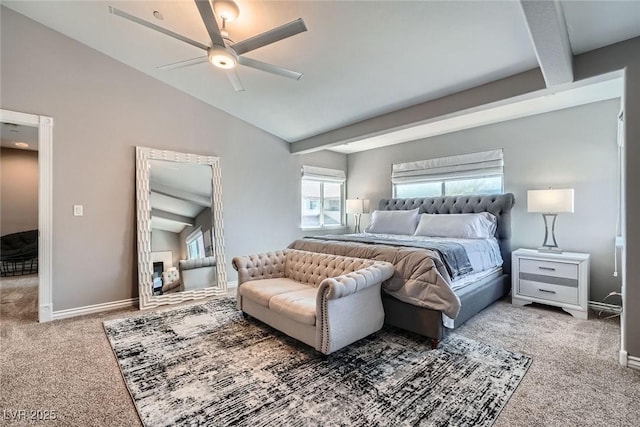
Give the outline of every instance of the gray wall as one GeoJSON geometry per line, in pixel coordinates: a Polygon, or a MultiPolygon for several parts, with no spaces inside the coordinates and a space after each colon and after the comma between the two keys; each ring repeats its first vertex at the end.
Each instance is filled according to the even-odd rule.
{"type": "Polygon", "coordinates": [[[169,231],[158,229],[151,229],[152,236],[151,239],[151,252],[172,251],[172,266],[178,267],[178,262],[182,256],[182,252],[180,242],[180,235],[169,231]]]}
{"type": "Polygon", "coordinates": [[[0,148],[0,235],[4,235],[17,232],[38,229],[38,152],[34,151],[6,148],[0,148]]]}
{"type": "Polygon", "coordinates": [[[137,296],[137,260],[135,248],[135,223],[134,158],[136,145],[221,157],[226,253],[230,280],[236,280],[236,273],[229,267],[233,256],[282,248],[302,234],[299,228],[300,202],[299,167],[301,163],[324,165],[330,162],[335,168],[346,167],[346,156],[338,154],[297,157],[291,155],[287,143],[223,112],[199,101],[77,42],[3,7],[1,11],[0,53],[2,108],[53,117],[53,311],[120,300],[137,296]],[[84,204],[84,217],[72,217],[73,204],[84,204]]]}
{"type": "MultiPolygon", "coordinates": [[[[505,161],[505,191],[514,193],[517,198],[512,217],[512,246],[534,248],[541,246],[544,233],[543,221],[540,214],[529,214],[526,210],[526,193],[528,189],[575,188],[575,214],[559,214],[556,237],[562,249],[590,253],[592,257],[590,300],[602,300],[607,293],[620,288],[619,279],[612,277],[616,215],[617,117],[621,102],[617,99],[448,134],[408,143],[348,155],[348,197],[369,198],[376,207],[378,200],[392,196],[390,176],[392,163],[405,162],[503,148],[505,161]]],[[[368,216],[363,216],[363,225],[368,224],[368,216]]]]}

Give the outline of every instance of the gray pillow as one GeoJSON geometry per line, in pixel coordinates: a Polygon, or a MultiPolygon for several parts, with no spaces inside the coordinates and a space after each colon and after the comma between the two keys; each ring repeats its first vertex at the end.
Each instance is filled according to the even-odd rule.
{"type": "Polygon", "coordinates": [[[403,210],[381,211],[377,210],[372,213],[370,225],[364,230],[369,233],[390,234],[411,235],[415,232],[419,217],[419,209],[418,208],[411,210],[403,210]]]}
{"type": "Polygon", "coordinates": [[[496,230],[497,221],[495,216],[486,212],[481,213],[455,214],[421,214],[419,222],[414,235],[419,236],[444,237],[474,239],[484,239],[493,238],[496,230]]]}

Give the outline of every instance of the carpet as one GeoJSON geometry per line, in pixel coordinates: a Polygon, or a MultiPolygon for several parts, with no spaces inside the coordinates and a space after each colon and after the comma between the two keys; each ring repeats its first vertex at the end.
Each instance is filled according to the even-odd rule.
{"type": "Polygon", "coordinates": [[[14,326],[19,323],[26,322],[34,323],[38,321],[38,275],[28,275],[26,276],[20,276],[4,277],[0,278],[0,316],[7,325],[10,324],[14,326]]]}
{"type": "Polygon", "coordinates": [[[377,425],[488,426],[493,423],[527,371],[532,359],[520,354],[485,345],[456,334],[450,334],[436,350],[431,350],[423,338],[395,329],[385,329],[329,356],[325,356],[253,319],[246,320],[235,306],[235,300],[226,298],[164,312],[153,312],[130,318],[104,321],[104,327],[141,420],[145,426],[182,425],[249,425],[254,426],[321,425],[373,426],[377,425]]]}

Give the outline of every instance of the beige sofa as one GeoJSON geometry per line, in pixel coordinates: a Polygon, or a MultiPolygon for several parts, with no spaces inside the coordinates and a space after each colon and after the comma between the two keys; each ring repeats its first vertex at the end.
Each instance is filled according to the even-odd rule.
{"type": "Polygon", "coordinates": [[[233,266],[238,272],[237,304],[242,311],[307,344],[325,354],[329,354],[382,328],[384,315],[381,299],[381,283],[392,276],[394,271],[393,265],[387,262],[368,260],[294,250],[286,250],[233,258],[233,266]]]}

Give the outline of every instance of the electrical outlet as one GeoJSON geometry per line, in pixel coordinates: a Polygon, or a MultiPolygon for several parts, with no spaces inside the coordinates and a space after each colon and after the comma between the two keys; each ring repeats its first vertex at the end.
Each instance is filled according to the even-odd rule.
{"type": "Polygon", "coordinates": [[[73,208],[73,215],[76,216],[83,216],[83,205],[74,205],[73,208]]]}

